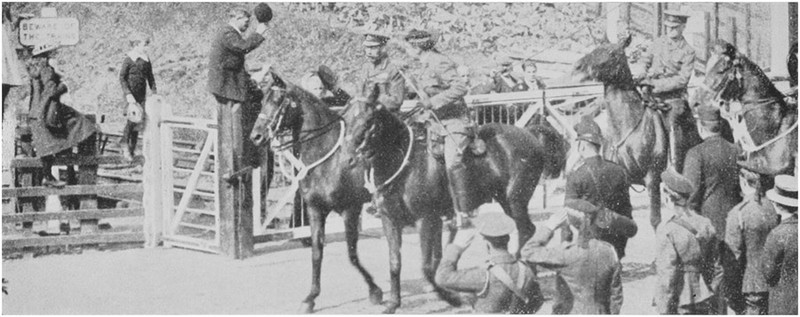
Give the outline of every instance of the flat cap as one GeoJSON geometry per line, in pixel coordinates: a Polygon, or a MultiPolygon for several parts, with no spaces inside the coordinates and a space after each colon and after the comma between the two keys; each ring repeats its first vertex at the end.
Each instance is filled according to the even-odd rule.
{"type": "Polygon", "coordinates": [[[694,118],[698,120],[711,122],[718,121],[722,120],[719,108],[707,105],[702,105],[694,109],[695,111],[694,118]]]}
{"type": "Polygon", "coordinates": [[[478,225],[478,232],[482,235],[488,237],[499,237],[511,234],[516,228],[515,222],[505,214],[502,208],[499,204],[495,203],[485,204],[479,208],[479,214],[475,221],[478,225]]]}
{"type": "Polygon", "coordinates": [[[260,3],[255,7],[254,12],[254,14],[258,22],[263,23],[265,23],[270,22],[273,16],[272,11],[269,5],[265,3],[260,3]]]}
{"type": "Polygon", "coordinates": [[[665,186],[670,190],[680,194],[691,194],[694,190],[694,186],[692,182],[672,168],[668,168],[668,169],[661,173],[661,179],[665,186]]]}
{"type": "Polygon", "coordinates": [[[797,207],[798,205],[797,179],[795,176],[785,175],[777,175],[774,180],[774,188],[767,191],[766,196],[772,201],[781,205],[793,207],[797,207]]]}
{"type": "Polygon", "coordinates": [[[576,141],[585,141],[599,145],[602,145],[603,140],[602,133],[600,128],[597,124],[591,117],[587,116],[583,116],[580,121],[574,127],[575,132],[578,136],[576,141]]]}
{"type": "Polygon", "coordinates": [[[772,171],[764,166],[763,167],[762,161],[756,160],[740,160],[736,162],[740,167],[742,169],[748,170],[748,171],[762,175],[773,175],[772,171]]]}

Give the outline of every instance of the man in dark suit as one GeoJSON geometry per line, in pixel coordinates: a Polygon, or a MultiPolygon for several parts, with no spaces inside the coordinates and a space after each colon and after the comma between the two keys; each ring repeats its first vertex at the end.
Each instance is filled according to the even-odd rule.
{"type": "Polygon", "coordinates": [[[798,282],[797,278],[798,270],[797,264],[798,254],[798,220],[797,211],[798,205],[797,178],[789,175],[777,175],[775,179],[775,187],[767,192],[766,196],[772,201],[773,206],[781,219],[781,223],[771,231],[766,240],[764,247],[764,255],[762,271],[769,287],[768,303],[768,313],[776,315],[798,315],[797,288],[798,282]]]}
{"type": "MultiPolygon", "coordinates": [[[[632,210],[628,188],[630,184],[625,171],[623,167],[602,158],[599,154],[600,147],[603,141],[599,126],[588,117],[584,117],[575,127],[577,135],[577,149],[582,159],[571,172],[567,174],[566,185],[565,204],[576,199],[583,199],[596,206],[609,209],[628,218],[632,218],[632,210]]],[[[598,238],[603,241],[607,241],[613,245],[620,259],[625,256],[625,249],[628,238],[621,235],[610,233],[602,233],[598,238]]]]}
{"type": "Polygon", "coordinates": [[[735,289],[735,283],[724,277],[725,266],[736,262],[732,252],[724,242],[727,216],[730,210],[742,200],[739,189],[737,157],[740,151],[735,145],[721,137],[722,119],[718,108],[709,106],[701,106],[696,109],[696,123],[699,132],[704,141],[687,152],[683,173],[685,177],[691,181],[694,186],[694,190],[689,200],[689,207],[711,220],[717,235],[718,247],[715,256],[717,265],[713,286],[719,300],[716,306],[720,314],[726,310],[725,298],[729,298],[732,309],[737,312],[743,311],[744,299],[736,298],[740,291],[735,289]]]}

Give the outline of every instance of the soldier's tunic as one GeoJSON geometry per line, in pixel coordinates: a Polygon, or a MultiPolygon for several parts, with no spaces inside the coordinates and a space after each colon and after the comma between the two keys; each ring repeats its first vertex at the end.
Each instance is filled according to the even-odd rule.
{"type": "Polygon", "coordinates": [[[710,260],[705,255],[714,247],[715,239],[715,232],[708,219],[698,215],[692,216],[677,216],[662,224],[656,232],[658,251],[655,261],[657,276],[657,285],[654,297],[654,304],[659,314],[708,314],[713,294],[710,290],[707,283],[713,270],[710,260]]]}
{"type": "Polygon", "coordinates": [[[746,300],[746,308],[748,314],[762,315],[767,314],[767,299],[768,287],[761,271],[764,259],[763,250],[767,235],[778,225],[779,218],[770,201],[765,197],[757,199],[752,194],[731,210],[727,217],[725,241],[733,253],[736,259],[735,272],[731,272],[731,278],[741,283],[740,289],[746,300]]]}
{"type": "MultiPolygon", "coordinates": [[[[632,218],[632,207],[630,202],[629,189],[630,184],[625,171],[623,167],[598,156],[584,159],[580,165],[567,175],[565,201],[573,199],[583,199],[595,205],[609,209],[628,218],[632,218]]],[[[625,254],[625,248],[628,238],[618,234],[601,234],[599,239],[611,243],[621,259],[625,254]]]]}
{"type": "Polygon", "coordinates": [[[695,144],[700,140],[686,140],[689,136],[685,130],[693,128],[689,125],[694,123],[691,117],[691,112],[688,108],[688,98],[687,87],[692,74],[696,55],[694,50],[683,37],[675,41],[664,35],[656,39],[643,57],[641,62],[647,71],[646,76],[652,79],[648,82],[654,86],[653,91],[654,96],[672,107],[667,116],[667,130],[675,124],[676,142],[678,152],[675,156],[679,158],[677,165],[677,170],[682,172],[682,157],[687,149],[680,145],[686,143],[695,144]]]}
{"type": "Polygon", "coordinates": [[[620,276],[622,269],[614,249],[609,243],[595,239],[589,240],[587,249],[582,247],[576,242],[564,243],[550,247],[546,246],[554,232],[545,226],[539,226],[534,236],[521,248],[521,259],[529,263],[555,270],[557,274],[555,299],[552,314],[580,314],[585,315],[608,314],[619,314],[623,301],[622,285],[620,276]]]}
{"type": "Polygon", "coordinates": [[[768,313],[776,315],[798,315],[798,296],[797,281],[798,268],[797,264],[798,256],[798,217],[795,213],[792,217],[782,220],[780,224],[769,233],[764,248],[764,263],[762,271],[769,287],[769,302],[768,313]]]}
{"type": "Polygon", "coordinates": [[[473,306],[475,312],[484,314],[497,313],[534,314],[541,306],[543,299],[534,272],[525,265],[522,271],[515,257],[506,251],[494,250],[489,262],[503,269],[515,283],[524,278],[521,289],[528,298],[527,303],[518,297],[485,267],[478,267],[462,270],[458,270],[456,266],[464,248],[451,244],[445,248],[442,260],[437,271],[435,281],[440,286],[454,291],[474,293],[478,296],[473,306]]]}
{"type": "Polygon", "coordinates": [[[378,98],[378,102],[391,111],[396,112],[400,110],[405,94],[405,81],[403,77],[400,73],[398,67],[390,62],[388,57],[384,55],[380,63],[376,65],[371,62],[364,63],[360,71],[360,77],[363,81],[360,90],[363,97],[372,91],[373,85],[377,84],[380,90],[380,94],[378,98]]]}

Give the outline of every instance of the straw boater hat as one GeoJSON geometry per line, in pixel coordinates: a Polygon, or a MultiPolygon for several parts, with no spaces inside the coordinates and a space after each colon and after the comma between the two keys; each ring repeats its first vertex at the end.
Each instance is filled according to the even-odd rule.
{"type": "Polygon", "coordinates": [[[679,25],[686,24],[688,19],[691,15],[686,8],[682,7],[681,10],[664,10],[664,20],[663,24],[667,26],[675,26],[679,25]]]}
{"type": "Polygon", "coordinates": [[[797,207],[798,205],[797,178],[789,175],[779,175],[775,177],[774,188],[767,191],[766,196],[772,201],[781,205],[792,207],[797,207]]]}

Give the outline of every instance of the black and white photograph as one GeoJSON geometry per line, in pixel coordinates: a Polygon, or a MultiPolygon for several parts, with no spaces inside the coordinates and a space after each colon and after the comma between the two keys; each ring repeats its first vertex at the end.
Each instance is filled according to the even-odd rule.
{"type": "Polygon", "coordinates": [[[570,2],[2,2],[2,290],[0,312],[4,315],[320,315],[437,314],[798,315],[798,180],[798,2],[570,2]]]}

